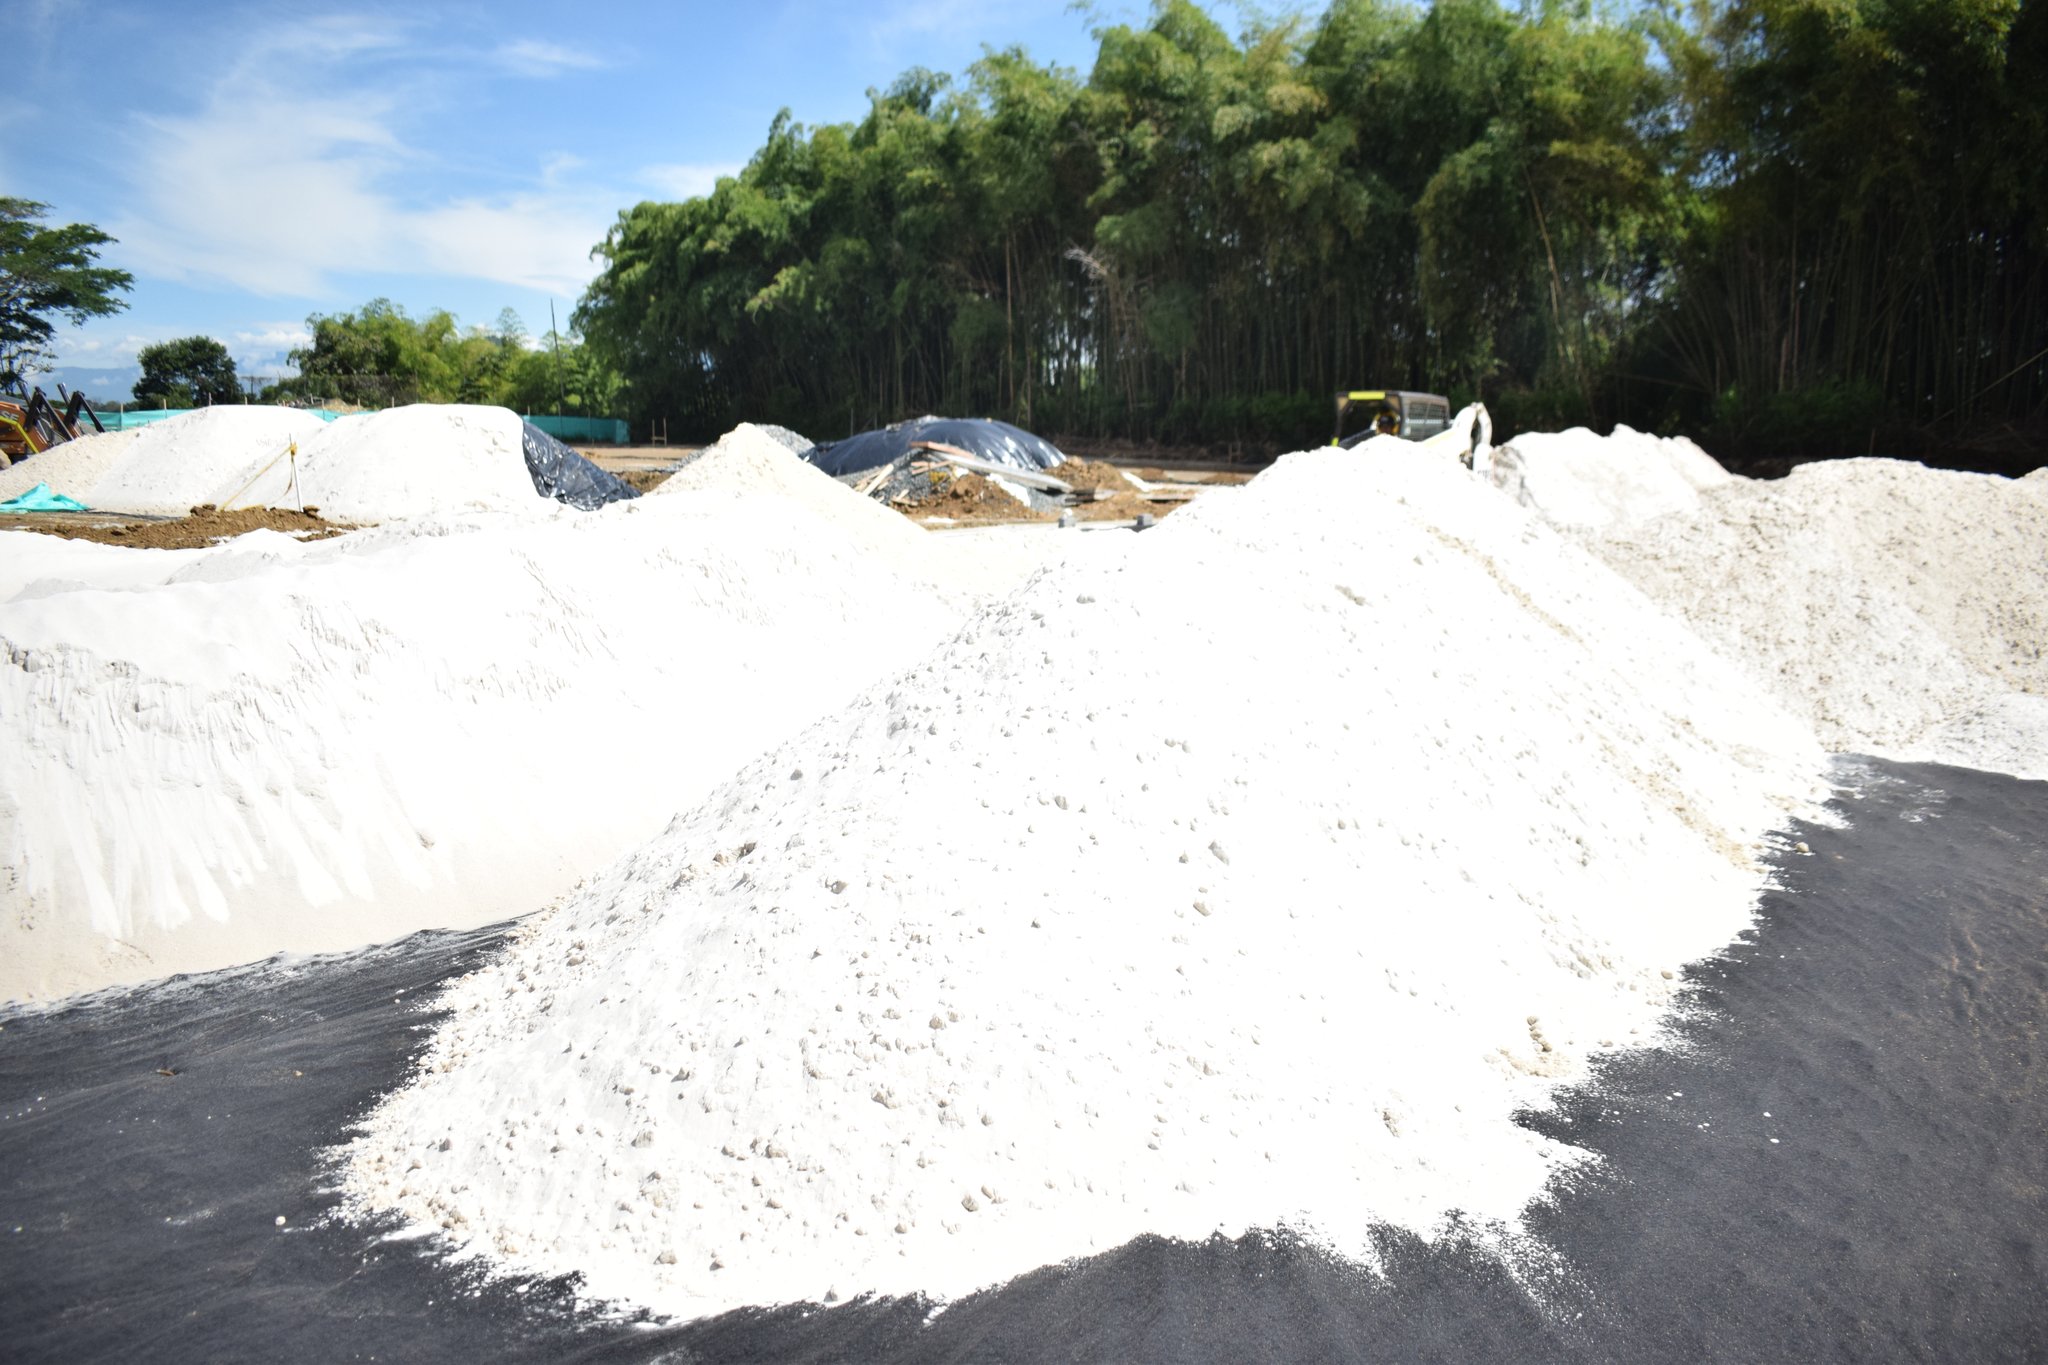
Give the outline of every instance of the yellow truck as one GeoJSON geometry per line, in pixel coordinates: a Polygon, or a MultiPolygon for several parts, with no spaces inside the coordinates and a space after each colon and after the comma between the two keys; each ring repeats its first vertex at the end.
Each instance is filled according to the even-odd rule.
{"type": "Polygon", "coordinates": [[[1449,429],[1451,415],[1449,401],[1441,395],[1402,390],[1358,390],[1339,393],[1336,397],[1336,426],[1331,444],[1350,449],[1374,435],[1385,434],[1416,442],[1449,429]],[[1353,420],[1363,421],[1360,429],[1348,435],[1345,431],[1347,416],[1363,414],[1353,420]]]}

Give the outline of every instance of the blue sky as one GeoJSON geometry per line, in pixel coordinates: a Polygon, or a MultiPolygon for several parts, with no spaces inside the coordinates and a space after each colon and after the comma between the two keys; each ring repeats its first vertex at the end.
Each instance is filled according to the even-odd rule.
{"type": "Polygon", "coordinates": [[[54,222],[91,221],[119,239],[103,258],[135,274],[127,312],[59,334],[56,360],[65,367],[128,367],[142,344],[199,333],[223,340],[245,375],[275,374],[306,333],[305,318],[388,296],[416,315],[446,307],[466,326],[489,323],[510,306],[534,334],[546,330],[550,299],[562,321],[595,269],[587,254],[624,206],[698,194],[745,162],[781,107],[808,125],[858,119],[870,87],[885,87],[912,65],[959,74],[989,46],[1022,45],[1036,59],[1086,70],[1094,53],[1093,27],[1145,18],[1140,0],[1109,0],[1080,13],[1065,0],[878,0],[863,4],[768,0],[750,4],[632,3],[217,4],[170,0],[12,0],[10,79],[0,91],[0,194],[49,202],[54,222]]]}

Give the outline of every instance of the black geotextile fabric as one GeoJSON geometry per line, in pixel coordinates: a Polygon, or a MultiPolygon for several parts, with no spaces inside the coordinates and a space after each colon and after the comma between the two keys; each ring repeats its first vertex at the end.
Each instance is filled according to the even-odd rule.
{"type": "Polygon", "coordinates": [[[1601,1058],[1548,1109],[1518,1116],[1531,1132],[1593,1154],[1528,1211],[1529,1251],[1511,1273],[1484,1237],[1381,1230],[1377,1274],[1282,1231],[1188,1243],[1149,1236],[969,1295],[938,1314],[917,1297],[769,1307],[662,1325],[591,1312],[568,1280],[495,1280],[381,1217],[358,1223],[341,1208],[331,1156],[382,1093],[404,1082],[441,1011],[435,990],[494,953],[503,930],[427,934],[373,951],[188,977],[40,1012],[0,1011],[0,1358],[10,1362],[251,1361],[729,1362],[1246,1361],[1688,1362],[2041,1360],[2048,1327],[2048,1103],[2041,1042],[2048,1032],[2048,784],[1959,769],[1869,761],[1842,764],[1832,819],[1785,830],[1812,850],[1778,854],[1754,930],[1686,971],[1668,1042],[1601,1058]]]}
{"type": "Polygon", "coordinates": [[[525,461],[537,493],[583,510],[591,510],[612,502],[639,497],[638,491],[618,477],[602,469],[554,437],[528,422],[522,422],[522,441],[525,461]]]}
{"type": "Polygon", "coordinates": [[[925,416],[814,447],[804,459],[835,478],[880,468],[910,453],[913,442],[928,441],[958,447],[977,458],[1018,469],[1034,470],[1051,469],[1064,462],[1065,456],[1046,440],[1008,423],[991,419],[960,419],[925,416]]]}

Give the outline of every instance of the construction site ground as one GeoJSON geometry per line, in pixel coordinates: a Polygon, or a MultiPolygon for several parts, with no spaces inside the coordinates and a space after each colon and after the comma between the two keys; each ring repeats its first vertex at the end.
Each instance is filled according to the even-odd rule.
{"type": "MultiPolygon", "coordinates": [[[[1152,450],[1148,460],[1110,452],[1106,457],[1074,458],[1049,473],[1080,490],[1105,492],[1107,496],[1077,503],[1071,510],[1078,522],[1132,522],[1144,514],[1159,519],[1186,502],[1203,487],[1247,483],[1260,466],[1217,459],[1194,449],[1176,454],[1152,450]],[[1124,469],[1145,483],[1166,486],[1149,495],[1122,477],[1124,469]]],[[[1060,511],[1038,511],[977,474],[954,477],[943,491],[916,502],[895,505],[908,517],[934,528],[1057,522],[1060,511]]],[[[644,492],[660,483],[701,445],[576,447],[579,453],[644,492]]]]}
{"type": "Polygon", "coordinates": [[[211,506],[196,508],[185,517],[153,517],[91,511],[9,514],[0,520],[0,530],[24,531],[126,547],[173,549],[199,548],[255,530],[268,529],[306,539],[324,539],[356,528],[346,525],[326,522],[310,512],[264,508],[239,509],[228,513],[211,506]]]}
{"type": "MultiPolygon", "coordinates": [[[[196,549],[256,529],[269,529],[311,540],[336,535],[353,528],[293,510],[254,508],[226,512],[203,506],[182,517],[156,517],[97,511],[12,514],[0,519],[0,530],[24,531],[135,548],[196,549]]],[[[1103,494],[1069,508],[1078,522],[1094,523],[1133,522],[1144,514],[1159,520],[1187,502],[1204,487],[1248,483],[1256,468],[1196,458],[1130,464],[1113,456],[1108,459],[1072,459],[1050,473],[1085,493],[1103,494]],[[1159,489],[1149,495],[1122,477],[1123,469],[1159,489]]],[[[954,477],[946,489],[930,498],[896,507],[909,518],[934,528],[1051,523],[1060,519],[1060,511],[1038,511],[978,474],[954,477]]],[[[696,445],[577,448],[580,453],[644,493],[666,480],[681,463],[704,448],[696,445]]]]}

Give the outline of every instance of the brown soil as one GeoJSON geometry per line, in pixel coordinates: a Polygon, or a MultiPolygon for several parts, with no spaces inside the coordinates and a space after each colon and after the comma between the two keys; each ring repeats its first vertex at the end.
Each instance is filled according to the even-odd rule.
{"type": "Polygon", "coordinates": [[[1221,443],[1214,445],[1172,445],[1116,439],[1077,437],[1057,437],[1053,443],[1073,458],[1108,462],[1123,466],[1172,467],[1257,472],[1283,451],[1263,443],[1221,443]]]}
{"type": "Polygon", "coordinates": [[[942,518],[955,522],[990,523],[1051,520],[1054,516],[1036,512],[979,474],[965,474],[950,480],[941,492],[913,504],[906,504],[900,509],[917,519],[942,518]]]}
{"type": "Polygon", "coordinates": [[[704,448],[696,444],[678,444],[671,446],[584,446],[572,448],[599,467],[613,473],[623,473],[629,470],[664,470],[673,468],[686,457],[704,448]]]}
{"type": "Polygon", "coordinates": [[[41,513],[4,520],[2,527],[119,546],[172,549],[198,548],[257,529],[275,530],[309,540],[328,538],[357,528],[323,521],[313,512],[258,508],[223,512],[209,504],[194,508],[187,517],[165,519],[121,518],[99,513],[41,513]]]}
{"type": "Polygon", "coordinates": [[[1129,472],[1148,482],[1175,485],[1232,486],[1248,483],[1255,476],[1255,472],[1239,471],[1206,471],[1137,466],[1129,467],[1129,472]]]}
{"type": "MultiPolygon", "coordinates": [[[[1088,521],[1129,521],[1148,514],[1158,519],[1185,504],[1180,501],[1152,501],[1134,487],[1116,466],[1101,462],[1071,459],[1048,472],[1079,490],[1109,490],[1111,496],[1097,501],[1081,502],[1072,509],[1078,520],[1088,521]]],[[[1139,473],[1138,477],[1147,479],[1147,474],[1139,473]]]]}
{"type": "Polygon", "coordinates": [[[621,469],[614,472],[617,477],[643,494],[665,482],[675,472],[670,467],[661,469],[621,469]]]}
{"type": "Polygon", "coordinates": [[[1131,486],[1116,467],[1106,463],[1070,458],[1062,464],[1046,472],[1079,490],[1109,489],[1115,492],[1131,491],[1131,486]]]}
{"type": "MultiPolygon", "coordinates": [[[[898,504],[901,511],[917,520],[942,519],[948,523],[978,525],[1056,520],[1058,513],[1036,513],[980,475],[967,474],[954,478],[945,490],[919,502],[898,504]]],[[[1108,490],[1109,496],[1099,500],[1079,502],[1069,509],[1078,520],[1094,522],[1131,521],[1145,514],[1159,520],[1185,504],[1185,499],[1154,501],[1133,487],[1115,466],[1100,462],[1071,459],[1047,472],[1080,491],[1108,490]]],[[[1250,472],[1208,476],[1199,483],[1238,483],[1250,479],[1250,472]]],[[[1168,476],[1147,481],[1166,483],[1196,482],[1168,476]]]]}

